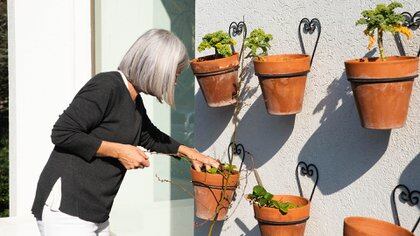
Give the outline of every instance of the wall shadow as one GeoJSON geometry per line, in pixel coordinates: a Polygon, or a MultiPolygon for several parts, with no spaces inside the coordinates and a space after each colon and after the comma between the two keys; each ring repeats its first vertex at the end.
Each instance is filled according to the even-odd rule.
{"type": "MultiPolygon", "coordinates": [[[[322,99],[313,112],[313,114],[320,112],[324,110],[320,122],[320,126],[308,140],[302,149],[298,157],[299,161],[303,161],[317,165],[322,171],[318,187],[324,195],[332,194],[344,188],[352,183],[359,178],[371,168],[379,159],[383,155],[387,148],[391,131],[389,130],[369,130],[361,127],[357,111],[351,91],[350,84],[347,79],[344,71],[341,76],[333,81],[328,87],[326,97],[322,99]]],[[[370,52],[364,56],[366,57],[375,52],[370,52]]]]}
{"type": "MultiPolygon", "coordinates": [[[[420,153],[414,157],[414,158],[406,167],[402,173],[399,179],[399,184],[403,184],[407,186],[411,191],[415,190],[420,191],[420,153]]],[[[417,204],[418,209],[420,209],[420,204],[417,204]]]]}
{"type": "Polygon", "coordinates": [[[255,226],[251,229],[249,229],[241,219],[237,218],[236,217],[235,222],[240,229],[245,233],[239,235],[244,236],[256,236],[260,235],[260,231],[258,225],[255,226]]]}
{"type": "Polygon", "coordinates": [[[255,168],[258,168],[264,164],[274,156],[282,147],[290,137],[294,128],[295,120],[295,115],[285,116],[274,116],[267,113],[262,94],[256,100],[250,107],[240,121],[238,127],[238,132],[239,142],[243,144],[247,150],[254,154],[254,160],[255,168]]]}
{"type": "MultiPolygon", "coordinates": [[[[194,221],[196,225],[195,226],[194,235],[197,236],[201,236],[208,235],[210,229],[211,221],[207,221],[195,217],[194,221]]],[[[221,235],[222,229],[225,222],[226,221],[216,221],[213,227],[212,231],[212,235],[221,235]]]]}
{"type": "Polygon", "coordinates": [[[203,133],[199,135],[195,134],[194,137],[195,146],[198,151],[202,152],[206,150],[212,146],[221,135],[226,128],[232,118],[235,109],[234,105],[224,107],[214,108],[209,107],[206,102],[200,89],[195,95],[196,109],[197,113],[205,114],[205,116],[196,116],[195,122],[195,126],[200,127],[205,127],[206,132],[204,135],[203,133]]]}

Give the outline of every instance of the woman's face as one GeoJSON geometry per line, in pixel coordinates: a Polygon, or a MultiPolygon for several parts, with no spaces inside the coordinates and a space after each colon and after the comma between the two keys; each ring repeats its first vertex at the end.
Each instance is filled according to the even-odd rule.
{"type": "Polygon", "coordinates": [[[180,68],[178,68],[176,72],[175,84],[176,86],[179,77],[182,72],[182,69],[180,68]]]}

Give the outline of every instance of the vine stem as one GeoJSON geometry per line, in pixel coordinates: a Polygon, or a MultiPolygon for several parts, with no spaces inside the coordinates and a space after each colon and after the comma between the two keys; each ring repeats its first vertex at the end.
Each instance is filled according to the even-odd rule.
{"type": "Polygon", "coordinates": [[[380,55],[380,59],[383,60],[387,59],[385,57],[385,56],[383,44],[383,30],[379,29],[378,30],[378,39],[377,41],[380,55]]]}

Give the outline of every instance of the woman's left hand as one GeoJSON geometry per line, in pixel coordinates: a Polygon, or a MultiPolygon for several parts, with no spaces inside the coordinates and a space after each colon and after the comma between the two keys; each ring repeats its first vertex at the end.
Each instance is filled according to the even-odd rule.
{"type": "Polygon", "coordinates": [[[204,165],[206,169],[207,170],[211,168],[212,167],[219,168],[220,163],[219,161],[214,159],[199,152],[196,149],[181,145],[179,148],[178,153],[179,151],[179,156],[183,157],[187,157],[192,164],[195,170],[199,172],[201,172],[201,167],[204,165]]]}

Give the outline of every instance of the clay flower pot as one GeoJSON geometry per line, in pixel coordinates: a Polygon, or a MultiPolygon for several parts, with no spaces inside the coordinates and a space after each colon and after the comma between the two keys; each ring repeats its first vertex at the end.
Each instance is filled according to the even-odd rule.
{"type": "Polygon", "coordinates": [[[254,65],[255,73],[258,77],[261,86],[266,108],[269,114],[276,115],[287,115],[296,114],[301,112],[304,94],[307,75],[310,70],[310,58],[308,55],[300,54],[285,54],[283,55],[275,55],[265,56],[254,59],[254,65]]]}
{"type": "Polygon", "coordinates": [[[348,217],[344,219],[344,230],[343,235],[346,236],[405,236],[413,236],[415,235],[408,230],[394,224],[387,222],[370,218],[364,217],[348,217]]]}
{"type": "Polygon", "coordinates": [[[305,198],[299,196],[287,195],[275,195],[272,199],[277,200],[291,202],[298,205],[299,208],[289,209],[286,215],[282,215],[278,209],[266,207],[260,207],[254,203],[254,211],[255,217],[258,221],[259,226],[261,235],[266,236],[303,236],[305,230],[306,222],[309,218],[310,212],[310,202],[305,198]]]}
{"type": "Polygon", "coordinates": [[[212,174],[205,172],[198,172],[191,168],[190,171],[194,187],[195,214],[198,218],[206,220],[213,220],[216,215],[217,211],[218,211],[217,221],[224,220],[230,203],[231,203],[234,193],[238,185],[239,181],[239,174],[238,172],[234,174],[230,175],[228,179],[220,174],[212,174]],[[225,188],[225,196],[223,199],[223,188],[225,188]]]}
{"type": "Polygon", "coordinates": [[[239,63],[238,54],[236,53],[230,57],[214,59],[214,55],[193,59],[190,63],[193,71],[197,79],[204,97],[209,107],[219,107],[231,105],[236,103],[236,98],[238,86],[237,83],[239,63]]]}
{"type": "Polygon", "coordinates": [[[397,56],[389,57],[384,61],[375,58],[371,58],[367,60],[359,59],[346,61],[345,66],[348,79],[351,83],[352,88],[362,127],[370,129],[388,129],[399,128],[405,125],[414,78],[418,75],[419,57],[397,56]]]}

